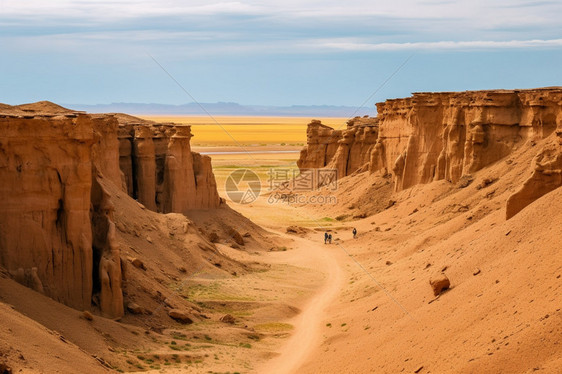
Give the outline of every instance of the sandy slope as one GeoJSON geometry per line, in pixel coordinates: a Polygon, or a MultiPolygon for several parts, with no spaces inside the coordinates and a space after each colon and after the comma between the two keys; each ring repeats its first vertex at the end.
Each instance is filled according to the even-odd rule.
{"type": "Polygon", "coordinates": [[[267,195],[252,204],[234,207],[270,231],[256,226],[235,211],[194,212],[189,218],[176,214],[160,215],[141,208],[136,202],[114,191],[119,238],[128,265],[127,298],[146,310],[115,321],[96,316],[89,322],[81,314],[18,284],[0,271],[0,363],[25,372],[105,372],[100,360],[119,370],[176,373],[226,372],[285,373],[561,373],[562,354],[562,189],[557,189],[537,200],[506,222],[505,201],[531,173],[530,164],[540,144],[533,144],[474,174],[472,183],[461,186],[442,181],[415,187],[393,194],[390,180],[376,175],[354,175],[341,181],[337,206],[295,206],[267,204],[267,195]],[[435,299],[428,282],[437,273],[445,273],[451,281],[452,288],[435,299]],[[188,310],[195,323],[185,326],[169,318],[166,311],[172,307],[188,310]],[[307,234],[291,235],[283,233],[289,224],[307,227],[307,234]],[[245,245],[234,244],[229,228],[235,228],[244,236],[245,245]],[[322,230],[330,229],[337,244],[323,245],[322,230]],[[131,265],[133,256],[146,264],[145,270],[131,265]],[[220,321],[226,313],[235,316],[234,325],[220,321]],[[358,227],[359,237],[353,240],[350,228],[358,227]]]}
{"type": "Polygon", "coordinates": [[[0,372],[5,373],[2,364],[12,367],[18,367],[20,372],[33,373],[68,373],[72,372],[107,373],[111,371],[97,361],[89,354],[58,333],[48,329],[31,318],[21,314],[4,303],[0,303],[0,330],[2,337],[0,341],[0,372]]]}

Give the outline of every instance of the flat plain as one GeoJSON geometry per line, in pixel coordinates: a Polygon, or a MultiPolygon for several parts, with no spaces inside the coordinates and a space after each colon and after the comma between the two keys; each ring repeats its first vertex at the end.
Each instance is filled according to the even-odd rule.
{"type": "MultiPolygon", "coordinates": [[[[171,122],[191,125],[193,137],[191,141],[193,151],[211,156],[219,194],[223,197],[227,197],[225,191],[225,181],[232,172],[237,169],[250,169],[258,175],[264,188],[279,181],[277,179],[286,172],[288,178],[299,171],[295,163],[299,157],[299,153],[306,143],[306,132],[307,126],[313,118],[299,117],[257,117],[225,116],[204,117],[198,116],[167,116],[143,115],[142,118],[158,122],[171,122]]],[[[348,118],[330,118],[318,118],[322,123],[335,128],[345,128],[348,118]]]]}

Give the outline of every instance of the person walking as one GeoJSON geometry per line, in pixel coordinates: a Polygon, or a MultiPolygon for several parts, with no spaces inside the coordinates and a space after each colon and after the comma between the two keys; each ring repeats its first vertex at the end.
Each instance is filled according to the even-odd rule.
{"type": "Polygon", "coordinates": [[[324,237],[324,242],[326,245],[329,237],[329,236],[327,232],[325,232],[324,237]]]}
{"type": "Polygon", "coordinates": [[[357,229],[355,228],[354,227],[352,233],[353,231],[353,238],[356,239],[357,235],[357,229]]]}
{"type": "Polygon", "coordinates": [[[328,237],[328,243],[331,244],[332,242],[332,234],[329,234],[328,237]]]}

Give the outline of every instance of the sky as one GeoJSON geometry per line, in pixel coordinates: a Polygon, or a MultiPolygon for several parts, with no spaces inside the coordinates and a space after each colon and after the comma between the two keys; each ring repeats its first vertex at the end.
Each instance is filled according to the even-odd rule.
{"type": "Polygon", "coordinates": [[[455,91],[502,88],[527,88],[562,85],[562,1],[479,0],[465,1],[430,0],[421,1],[309,0],[260,1],[94,0],[0,0],[0,102],[11,104],[48,100],[59,103],[104,104],[113,102],[179,104],[190,102],[233,102],[249,105],[339,105],[372,107],[374,103],[423,91],[455,91]]]}

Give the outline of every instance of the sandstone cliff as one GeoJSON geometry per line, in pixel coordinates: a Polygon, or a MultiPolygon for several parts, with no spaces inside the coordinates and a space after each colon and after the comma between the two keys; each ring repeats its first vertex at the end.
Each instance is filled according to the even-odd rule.
{"type": "Polygon", "coordinates": [[[307,147],[302,150],[297,164],[301,169],[312,168],[321,168],[325,167],[337,169],[340,177],[349,175],[356,171],[369,162],[370,154],[377,140],[378,132],[378,121],[376,118],[364,117],[357,117],[347,122],[347,128],[341,130],[322,125],[320,121],[314,120],[308,125],[307,134],[307,147]]]}
{"type": "MultiPolygon", "coordinates": [[[[297,165],[301,168],[336,168],[340,178],[358,171],[368,170],[372,173],[391,174],[396,192],[416,185],[444,179],[456,184],[462,177],[475,172],[505,157],[518,148],[552,136],[556,129],[562,122],[562,88],[544,88],[543,89],[478,91],[434,93],[414,93],[412,97],[389,100],[377,104],[378,116],[367,123],[363,121],[350,121],[346,129],[338,130],[322,125],[318,120],[309,124],[307,146],[302,152],[297,165]]],[[[559,173],[561,148],[556,140],[537,157],[535,176],[508,202],[508,217],[541,195],[561,185],[559,173]]]]}
{"type": "Polygon", "coordinates": [[[102,315],[109,317],[123,316],[123,266],[114,221],[114,206],[107,185],[112,183],[154,211],[185,213],[194,209],[217,208],[220,203],[209,157],[190,152],[189,140],[191,135],[189,126],[160,125],[140,121],[131,125],[131,118],[115,115],[90,115],[80,112],[74,112],[47,102],[13,107],[3,105],[0,109],[0,203],[0,266],[5,267],[17,281],[58,301],[80,310],[89,310],[93,303],[98,306],[102,315]]]}
{"type": "Polygon", "coordinates": [[[177,126],[172,124],[135,123],[127,122],[120,125],[118,138],[119,142],[119,163],[123,176],[123,188],[132,197],[136,199],[151,210],[164,213],[185,213],[191,210],[216,208],[221,204],[212,170],[211,158],[191,151],[190,143],[191,133],[190,126],[177,126]]]}

